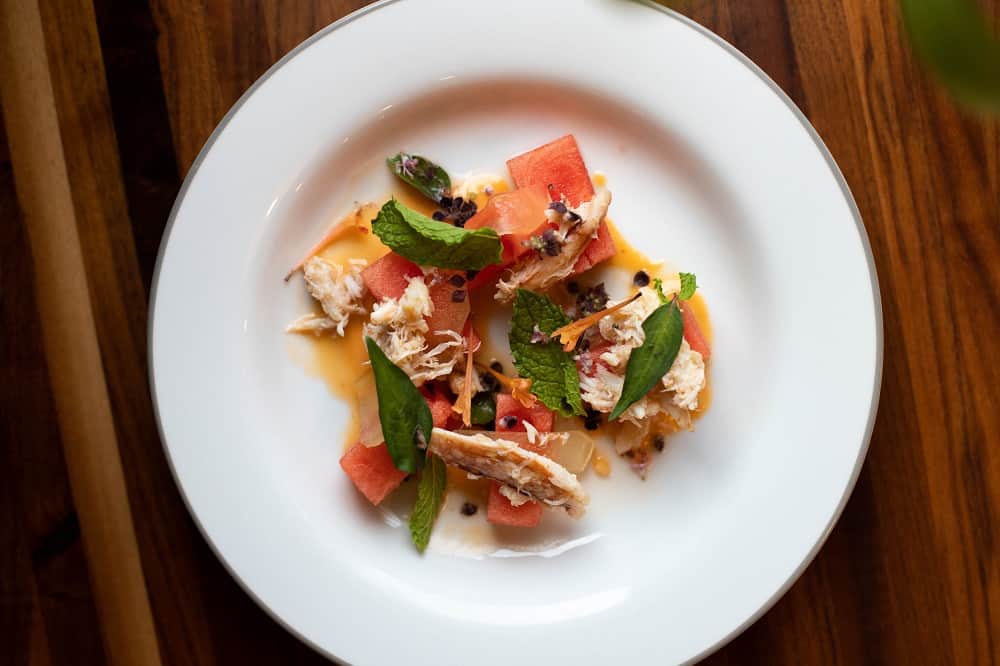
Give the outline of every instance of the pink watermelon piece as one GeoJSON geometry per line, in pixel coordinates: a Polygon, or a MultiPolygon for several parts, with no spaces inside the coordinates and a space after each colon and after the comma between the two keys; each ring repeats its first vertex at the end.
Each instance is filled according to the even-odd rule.
{"type": "MultiPolygon", "coordinates": [[[[544,145],[508,160],[507,165],[513,179],[518,188],[541,185],[548,187],[551,198],[556,201],[563,197],[574,207],[592,198],[595,191],[574,135],[566,135],[544,145]]],[[[601,223],[597,238],[591,241],[574,266],[574,274],[582,273],[615,254],[616,248],[606,223],[601,223]]]]}
{"type": "Polygon", "coordinates": [[[450,274],[442,274],[441,279],[428,287],[429,295],[434,307],[432,313],[426,318],[428,325],[427,340],[432,346],[446,340],[448,336],[438,333],[438,331],[452,331],[461,332],[470,313],[470,304],[466,284],[460,287],[456,286],[449,281],[450,274]],[[462,299],[457,301],[459,291],[462,299]]]}
{"type": "Polygon", "coordinates": [[[340,460],[340,465],[356,487],[373,505],[377,505],[403,482],[407,474],[395,468],[385,443],[370,448],[358,443],[346,452],[340,460]]]}
{"type": "Polygon", "coordinates": [[[702,331],[692,308],[682,304],[681,311],[683,322],[683,336],[693,350],[699,352],[706,361],[710,358],[711,352],[708,342],[702,331]]]}
{"type": "Polygon", "coordinates": [[[586,247],[574,266],[573,271],[573,275],[577,275],[616,255],[617,250],[616,246],[606,223],[602,223],[598,229],[598,235],[586,247]]]}
{"type": "Polygon", "coordinates": [[[450,417],[453,413],[451,408],[452,404],[450,400],[444,392],[436,386],[429,385],[425,385],[419,389],[426,401],[431,412],[434,427],[446,427],[450,417]]]}
{"type": "MultiPolygon", "coordinates": [[[[554,421],[554,413],[539,403],[530,408],[526,408],[509,394],[497,394],[496,399],[496,431],[525,432],[524,420],[530,423],[540,432],[551,432],[554,421]],[[511,428],[504,427],[500,421],[506,416],[515,416],[518,420],[511,428]]],[[[492,523],[511,526],[530,527],[536,526],[541,519],[542,506],[533,500],[515,507],[510,500],[499,492],[500,483],[492,482],[487,507],[487,520],[492,523]]],[[[537,453],[544,454],[545,450],[526,442],[521,446],[537,453]]]]}
{"type": "MultiPolygon", "coordinates": [[[[538,401],[533,407],[528,408],[524,406],[509,394],[496,394],[496,431],[526,432],[524,421],[528,422],[540,432],[551,432],[554,422],[554,413],[538,401]],[[516,424],[508,428],[501,423],[506,416],[514,416],[517,420],[516,424]]],[[[544,452],[529,445],[525,447],[537,453],[544,452]]]]}
{"type": "Polygon", "coordinates": [[[574,207],[593,198],[594,191],[590,176],[581,154],[575,137],[569,134],[508,160],[507,166],[517,187],[522,188],[538,185],[548,187],[551,198],[555,200],[565,197],[568,203],[574,207]]]}
{"type": "Polygon", "coordinates": [[[490,488],[487,505],[487,519],[491,524],[520,527],[534,527],[539,524],[542,514],[542,507],[538,502],[532,501],[516,506],[512,505],[509,499],[500,493],[500,484],[493,482],[490,488]]]}
{"type": "Polygon", "coordinates": [[[399,298],[407,287],[410,278],[423,275],[422,271],[416,264],[393,252],[389,252],[364,269],[361,274],[362,279],[367,289],[377,301],[387,298],[399,298]]]}

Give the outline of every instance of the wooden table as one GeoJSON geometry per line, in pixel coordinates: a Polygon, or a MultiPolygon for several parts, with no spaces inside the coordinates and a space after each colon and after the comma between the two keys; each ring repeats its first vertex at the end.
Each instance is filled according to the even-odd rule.
{"type": "MultiPolygon", "coordinates": [[[[0,0],[0,89],[4,126],[0,134],[0,406],[0,664],[208,664],[319,663],[323,661],[268,617],[231,579],[200,537],[170,476],[154,423],[146,376],[146,306],[157,248],[174,196],[204,141],[236,98],[279,57],[316,30],[365,3],[359,0],[212,1],[0,0]]],[[[871,239],[882,290],[886,341],[881,406],[867,463],[841,520],[812,566],[773,609],[708,663],[855,664],[866,663],[991,664],[1000,659],[1000,129],[958,110],[914,62],[902,37],[893,0],[689,0],[678,7],[744,51],[784,88],[814,124],[848,177],[871,239]]],[[[1000,1],[984,3],[1000,20],[1000,1]]]]}

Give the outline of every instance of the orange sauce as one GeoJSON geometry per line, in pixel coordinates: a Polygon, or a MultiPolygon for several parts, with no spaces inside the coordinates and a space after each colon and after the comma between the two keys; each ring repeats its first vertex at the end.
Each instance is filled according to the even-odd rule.
{"type": "MultiPolygon", "coordinates": [[[[332,394],[351,405],[352,418],[345,431],[345,449],[357,442],[360,430],[360,399],[355,389],[358,380],[369,371],[362,333],[363,319],[355,316],[346,328],[344,338],[334,335],[306,336],[311,354],[303,364],[307,373],[324,381],[332,394]]],[[[482,289],[471,295],[473,321],[484,342],[476,355],[477,362],[485,365],[496,359],[503,364],[505,373],[512,374],[514,370],[506,340],[494,340],[488,333],[490,322],[498,319],[509,322],[510,308],[494,301],[492,290],[482,289]]],[[[352,258],[364,258],[370,263],[387,253],[387,249],[370,230],[370,222],[377,214],[379,205],[368,203],[346,217],[358,216],[367,232],[353,232],[339,239],[319,253],[331,261],[343,263],[352,258]]],[[[607,222],[618,252],[604,266],[623,269],[632,274],[643,269],[653,277],[668,277],[661,262],[654,262],[627,241],[609,218],[607,222]]],[[[461,488],[469,498],[477,498],[485,502],[488,486],[482,480],[470,480],[461,470],[449,470],[449,481],[452,488],[461,488]]],[[[428,216],[435,210],[434,205],[412,188],[405,187],[393,195],[405,205],[428,216]]],[[[707,340],[711,343],[713,334],[707,307],[700,293],[688,301],[707,340]]],[[[481,207],[488,198],[484,187],[491,185],[494,195],[508,190],[506,180],[477,182],[476,199],[481,207]]],[[[694,414],[695,420],[706,412],[712,400],[711,382],[706,368],[707,383],[699,398],[699,407],[694,414]]],[[[596,452],[591,463],[598,475],[607,476],[610,472],[610,460],[596,452]]],[[[612,439],[617,430],[617,424],[605,424],[595,433],[612,439]]],[[[602,173],[595,173],[593,178],[596,185],[603,186],[607,180],[602,173]]]]}
{"type": "Polygon", "coordinates": [[[595,452],[591,460],[591,464],[596,474],[602,477],[606,477],[610,475],[611,467],[609,460],[604,455],[595,452]]]}

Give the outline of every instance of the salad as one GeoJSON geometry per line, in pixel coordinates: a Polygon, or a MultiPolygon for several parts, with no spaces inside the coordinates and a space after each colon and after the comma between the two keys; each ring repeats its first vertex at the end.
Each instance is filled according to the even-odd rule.
{"type": "Polygon", "coordinates": [[[667,271],[627,245],[607,216],[613,198],[601,175],[589,173],[575,138],[569,134],[507,161],[511,181],[493,173],[453,179],[442,166],[416,154],[400,153],[386,160],[400,183],[400,192],[381,205],[365,203],[331,227],[285,278],[299,273],[317,308],[288,324],[289,333],[309,334],[339,354],[335,373],[354,409],[356,428],[339,463],[353,484],[375,506],[412,478],[418,487],[409,523],[413,543],[422,553],[451,487],[474,485],[481,502],[463,501],[457,510],[470,517],[485,503],[485,518],[493,524],[529,528],[540,524],[546,509],[578,518],[588,509],[588,495],[580,480],[591,470],[600,477],[609,473],[608,445],[642,478],[671,433],[691,429],[707,405],[710,350],[706,315],[693,273],[667,271]],[[615,286],[603,275],[607,268],[628,269],[628,284],[615,286]],[[487,333],[499,318],[506,339],[492,339],[487,333]]]}

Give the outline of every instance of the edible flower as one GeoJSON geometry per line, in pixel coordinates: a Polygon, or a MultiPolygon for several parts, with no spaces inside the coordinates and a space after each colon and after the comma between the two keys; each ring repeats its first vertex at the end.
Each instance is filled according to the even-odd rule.
{"type": "Polygon", "coordinates": [[[551,337],[562,342],[564,351],[573,351],[580,337],[587,329],[596,324],[604,317],[613,313],[625,307],[639,298],[641,292],[636,292],[632,297],[615,305],[570,323],[553,331],[551,337]]]}
{"type": "Polygon", "coordinates": [[[514,377],[515,378],[508,377],[492,368],[487,368],[487,371],[498,380],[501,386],[511,391],[512,397],[526,408],[532,408],[538,399],[530,392],[532,381],[530,378],[514,377]]]}

